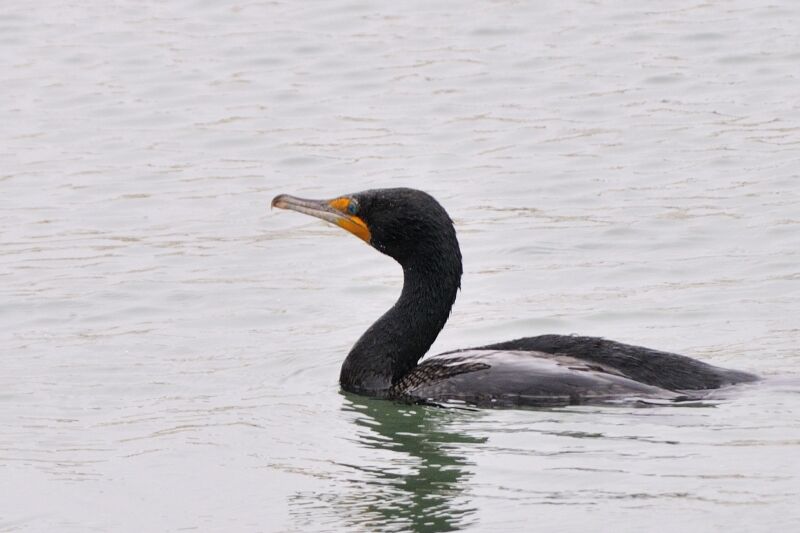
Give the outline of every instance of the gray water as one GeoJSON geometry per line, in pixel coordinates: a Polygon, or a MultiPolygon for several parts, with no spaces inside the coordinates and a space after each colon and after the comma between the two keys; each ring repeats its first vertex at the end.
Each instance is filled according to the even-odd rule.
{"type": "Polygon", "coordinates": [[[662,2],[419,2],[11,1],[0,5],[0,531],[94,531],[790,531],[800,529],[800,7],[790,1],[662,2]],[[436,352],[543,333],[579,333],[670,350],[763,375],[762,383],[726,392],[703,407],[603,408],[464,412],[405,406],[341,394],[337,384],[339,366],[353,341],[398,296],[400,267],[339,229],[267,205],[278,192],[325,199],[371,187],[421,187],[437,197],[456,220],[466,271],[452,318],[432,349],[436,352]]]}

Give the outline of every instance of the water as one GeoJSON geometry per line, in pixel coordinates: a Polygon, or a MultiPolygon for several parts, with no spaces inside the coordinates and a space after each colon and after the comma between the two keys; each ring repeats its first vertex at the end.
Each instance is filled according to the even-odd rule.
{"type": "Polygon", "coordinates": [[[565,2],[95,2],[6,2],[0,9],[0,427],[0,531],[502,531],[506,530],[707,531],[797,530],[800,525],[800,326],[797,319],[800,300],[800,7],[792,2],[657,3],[565,2]],[[767,378],[701,408],[599,408],[464,412],[408,407],[341,394],[336,382],[341,361],[356,338],[398,296],[400,268],[353,237],[309,218],[266,207],[277,192],[324,198],[377,186],[421,187],[439,198],[455,219],[466,265],[462,292],[434,352],[542,333],[582,333],[691,354],[709,362],[759,373],[767,378]]]}

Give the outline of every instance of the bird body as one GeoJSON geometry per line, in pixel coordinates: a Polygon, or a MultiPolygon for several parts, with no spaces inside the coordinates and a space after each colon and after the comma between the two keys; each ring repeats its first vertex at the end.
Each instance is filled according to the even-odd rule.
{"type": "Polygon", "coordinates": [[[683,394],[632,380],[610,367],[587,362],[572,356],[560,354],[549,354],[534,351],[470,349],[436,356],[424,361],[405,376],[391,389],[389,397],[417,403],[461,403],[482,407],[502,407],[525,406],[538,407],[577,404],[597,404],[631,402],[646,399],[674,400],[685,398],[683,394]]]}
{"type": "Polygon", "coordinates": [[[462,271],[461,255],[453,223],[441,205],[429,194],[410,188],[370,190],[329,200],[307,200],[285,195],[275,196],[271,205],[317,217],[344,228],[402,265],[405,281],[399,300],[362,335],[346,357],[339,376],[342,389],[360,394],[414,403],[450,404],[454,402],[483,407],[542,407],[559,405],[623,403],[648,399],[673,401],[703,397],[704,392],[728,385],[757,380],[753,374],[716,367],[688,357],[593,337],[542,335],[437,355],[420,362],[445,325],[460,286],[462,271]]]}

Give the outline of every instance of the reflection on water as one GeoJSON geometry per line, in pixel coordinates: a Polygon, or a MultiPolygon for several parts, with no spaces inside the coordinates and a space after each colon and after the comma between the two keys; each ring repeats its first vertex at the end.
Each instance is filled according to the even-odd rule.
{"type": "Polygon", "coordinates": [[[431,532],[456,531],[472,523],[471,517],[477,510],[468,497],[467,487],[471,476],[470,463],[458,450],[459,445],[484,443],[486,439],[474,437],[452,430],[452,422],[460,417],[481,415],[421,406],[405,406],[382,400],[376,400],[343,393],[345,398],[342,409],[353,416],[355,438],[367,459],[357,464],[341,464],[356,473],[356,478],[329,495],[298,494],[292,501],[299,522],[318,526],[320,507],[308,499],[314,498],[351,528],[357,526],[367,530],[431,532]]]}

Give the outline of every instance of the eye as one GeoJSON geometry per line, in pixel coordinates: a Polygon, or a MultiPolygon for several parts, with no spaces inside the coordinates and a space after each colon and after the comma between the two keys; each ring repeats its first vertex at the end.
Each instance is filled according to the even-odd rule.
{"type": "Polygon", "coordinates": [[[359,207],[359,206],[356,200],[352,199],[351,199],[349,203],[347,208],[348,212],[352,215],[356,215],[358,211],[359,207]]]}

